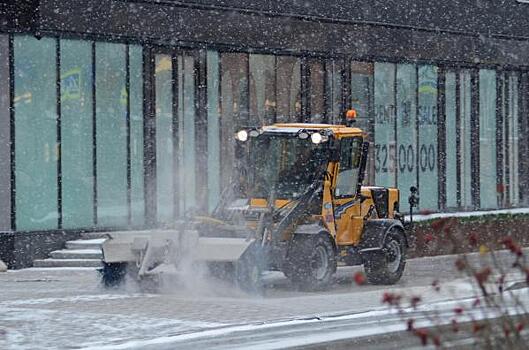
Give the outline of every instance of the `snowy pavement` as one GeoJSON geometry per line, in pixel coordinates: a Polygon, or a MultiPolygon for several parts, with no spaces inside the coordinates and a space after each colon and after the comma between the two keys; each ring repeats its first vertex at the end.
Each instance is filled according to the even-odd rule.
{"type": "Polygon", "coordinates": [[[76,349],[80,348],[101,349],[157,348],[161,346],[183,348],[226,347],[226,343],[210,343],[213,338],[226,339],[227,334],[237,334],[238,348],[274,348],[271,340],[277,337],[273,330],[302,326],[305,341],[311,338],[305,333],[311,324],[323,328],[322,322],[329,326],[328,335],[332,334],[338,320],[343,328],[348,324],[373,325],[363,330],[376,329],[389,321],[394,330],[404,326],[381,303],[383,293],[388,290],[420,296],[430,305],[438,305],[441,309],[449,303],[471,297],[474,293],[473,288],[453,269],[453,257],[436,257],[410,260],[402,281],[390,288],[381,286],[358,286],[351,280],[356,268],[339,268],[336,284],[329,291],[313,293],[295,291],[281,273],[271,273],[266,276],[267,287],[263,296],[247,295],[228,284],[198,277],[161,294],[145,294],[130,286],[115,290],[105,290],[99,284],[99,277],[95,269],[28,269],[0,274],[0,349],[76,349]],[[434,291],[430,284],[437,279],[442,282],[441,292],[434,291]],[[271,339],[265,337],[266,332],[270,332],[271,339]],[[253,338],[251,334],[263,336],[253,338]]]}

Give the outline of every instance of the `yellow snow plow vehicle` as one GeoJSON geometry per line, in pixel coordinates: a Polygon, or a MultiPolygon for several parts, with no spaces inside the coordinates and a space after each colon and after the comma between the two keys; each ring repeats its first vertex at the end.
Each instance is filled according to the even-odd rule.
{"type": "Polygon", "coordinates": [[[238,184],[224,193],[217,208],[210,217],[198,217],[175,226],[174,230],[111,234],[103,246],[103,283],[108,286],[119,284],[128,272],[137,280],[178,272],[181,266],[203,262],[215,272],[221,266],[229,269],[241,288],[253,290],[261,287],[261,272],[268,270],[282,271],[293,284],[305,289],[320,289],[329,285],[338,266],[364,265],[367,280],[374,284],[394,284],[401,278],[406,262],[408,239],[402,218],[399,214],[399,190],[394,188],[373,187],[363,186],[369,144],[366,140],[366,134],[359,128],[341,125],[315,124],[276,124],[269,126],[242,129],[236,133],[239,158],[238,164],[243,164],[244,170],[239,169],[237,173],[238,184]]]}

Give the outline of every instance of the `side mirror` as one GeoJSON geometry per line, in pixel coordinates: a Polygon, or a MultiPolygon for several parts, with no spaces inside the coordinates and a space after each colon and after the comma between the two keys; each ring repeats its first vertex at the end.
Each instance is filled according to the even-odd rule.
{"type": "Polygon", "coordinates": [[[410,207],[410,224],[413,225],[413,208],[418,206],[419,202],[418,189],[414,186],[410,187],[410,189],[411,193],[408,199],[408,200],[410,207]]]}
{"type": "Polygon", "coordinates": [[[410,189],[411,194],[410,195],[408,199],[409,204],[411,209],[418,206],[419,202],[418,190],[415,186],[411,186],[410,189]]]}

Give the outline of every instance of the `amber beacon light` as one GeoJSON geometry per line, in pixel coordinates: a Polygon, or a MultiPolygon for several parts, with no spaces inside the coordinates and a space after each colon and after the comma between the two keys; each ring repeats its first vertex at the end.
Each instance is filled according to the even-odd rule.
{"type": "Polygon", "coordinates": [[[353,124],[356,120],[357,116],[357,114],[356,110],[352,109],[348,110],[347,109],[346,116],[346,121],[347,125],[353,124]]]}

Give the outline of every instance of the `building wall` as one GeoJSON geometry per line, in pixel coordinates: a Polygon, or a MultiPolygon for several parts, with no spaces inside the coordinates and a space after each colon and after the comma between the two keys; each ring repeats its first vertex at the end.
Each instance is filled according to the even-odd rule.
{"type": "Polygon", "coordinates": [[[526,65],[529,54],[528,31],[525,19],[529,14],[528,5],[505,0],[503,7],[486,1],[463,0],[448,3],[425,1],[370,2],[366,1],[342,2],[254,2],[210,2],[204,3],[163,1],[67,0],[47,0],[41,2],[40,7],[42,14],[38,29],[43,33],[61,32],[65,35],[87,34],[118,39],[129,39],[163,43],[184,44],[198,46],[217,46],[275,50],[291,52],[314,52],[353,55],[357,58],[396,58],[415,60],[441,60],[455,62],[479,62],[509,65],[526,65]]]}
{"type": "Polygon", "coordinates": [[[278,122],[341,122],[346,108],[358,110],[358,125],[370,133],[369,184],[400,187],[404,203],[410,186],[418,186],[421,195],[420,210],[433,211],[488,209],[527,205],[529,165],[524,156],[528,149],[528,72],[529,43],[527,23],[519,19],[528,6],[506,3],[504,9],[492,8],[488,2],[452,6],[411,1],[406,12],[400,5],[383,7],[358,1],[353,4],[331,4],[319,12],[319,2],[298,9],[293,3],[208,1],[185,2],[117,1],[43,1],[38,15],[24,27],[12,28],[0,37],[0,76],[9,82],[0,88],[0,123],[3,141],[0,145],[1,190],[0,229],[9,232],[9,245],[18,248],[17,267],[30,264],[30,256],[41,256],[67,238],[61,231],[75,235],[81,231],[165,227],[191,212],[211,212],[223,190],[230,186],[234,168],[244,168],[231,135],[240,127],[278,122]],[[508,21],[508,26],[491,26],[488,21],[508,21]],[[440,10],[447,15],[436,17],[440,10]]]}

